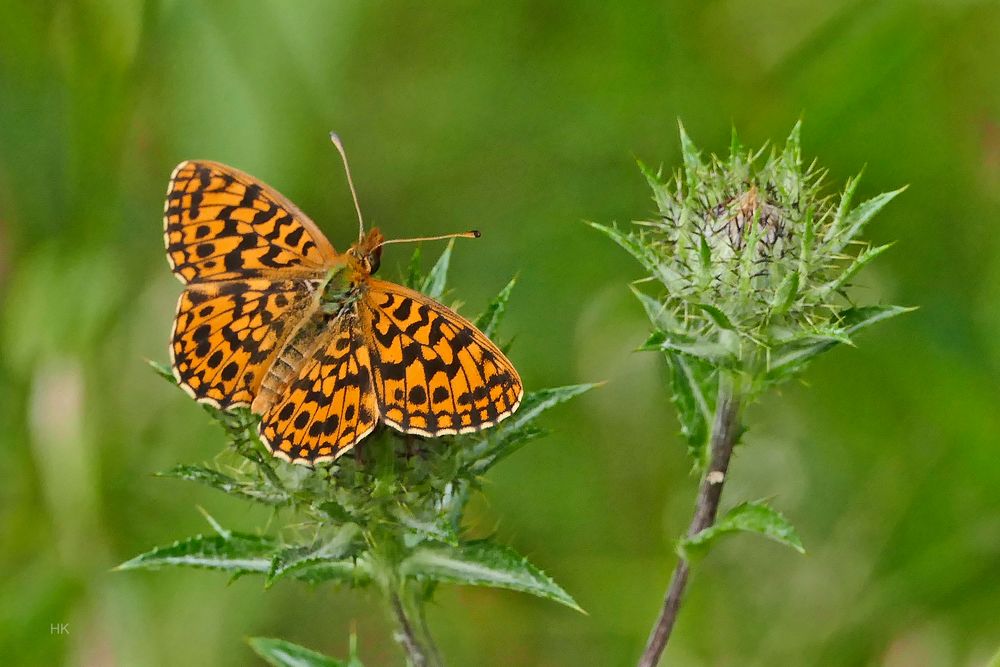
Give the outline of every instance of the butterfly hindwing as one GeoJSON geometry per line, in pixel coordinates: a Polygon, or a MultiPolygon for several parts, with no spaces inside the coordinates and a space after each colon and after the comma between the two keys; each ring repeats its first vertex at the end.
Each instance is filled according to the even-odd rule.
{"type": "Polygon", "coordinates": [[[303,280],[280,280],[250,279],[193,285],[184,291],[179,300],[170,349],[174,373],[180,385],[196,399],[224,408],[250,403],[273,360],[296,324],[313,308],[314,283],[303,280]]]}
{"type": "Polygon", "coordinates": [[[164,217],[165,229],[164,234],[168,260],[175,274],[185,284],[210,281],[298,275],[322,270],[336,255],[334,249],[311,220],[274,189],[233,168],[207,161],[184,161],[174,170],[168,188],[164,217]]]}
{"type": "Polygon", "coordinates": [[[497,423],[516,411],[523,394],[521,380],[510,361],[487,337],[465,318],[424,295],[394,283],[369,278],[361,303],[366,340],[371,350],[375,389],[383,421],[400,431],[428,436],[473,432],[497,423]]]}
{"type": "Polygon", "coordinates": [[[270,406],[263,414],[260,429],[262,440],[274,455],[296,463],[313,464],[334,459],[370,433],[378,423],[378,408],[373,388],[371,362],[368,349],[361,338],[355,314],[349,313],[332,320],[321,335],[322,342],[309,358],[304,359],[279,401],[270,406]]]}

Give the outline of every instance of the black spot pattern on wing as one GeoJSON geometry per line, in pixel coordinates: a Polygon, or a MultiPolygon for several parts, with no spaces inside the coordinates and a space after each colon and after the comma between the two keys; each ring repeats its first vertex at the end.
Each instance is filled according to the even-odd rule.
{"type": "Polygon", "coordinates": [[[310,359],[306,359],[285,392],[283,398],[264,413],[260,427],[262,440],[275,455],[293,462],[311,464],[333,459],[345,452],[375,428],[379,414],[373,386],[369,352],[362,339],[355,314],[348,314],[327,323],[323,343],[310,359]]]}
{"type": "Polygon", "coordinates": [[[261,277],[285,277],[322,270],[335,256],[333,248],[310,220],[275,190],[233,168],[210,162],[186,161],[177,166],[169,184],[164,214],[167,257],[174,272],[183,283],[192,283],[261,277]]]}
{"type": "Polygon", "coordinates": [[[272,361],[281,349],[296,322],[305,316],[311,306],[315,283],[308,281],[250,279],[193,286],[183,292],[179,300],[170,349],[174,373],[182,387],[197,399],[223,408],[251,403],[272,361]]]}
{"type": "Polygon", "coordinates": [[[522,384],[514,367],[501,351],[467,320],[448,308],[416,292],[392,283],[372,279],[367,282],[361,308],[372,356],[375,388],[383,421],[403,432],[432,435],[472,432],[495,424],[516,411],[523,394],[522,384]]]}

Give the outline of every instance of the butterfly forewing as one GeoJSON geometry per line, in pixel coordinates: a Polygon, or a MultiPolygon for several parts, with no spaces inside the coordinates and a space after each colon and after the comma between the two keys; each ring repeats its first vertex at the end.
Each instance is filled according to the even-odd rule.
{"type": "Polygon", "coordinates": [[[321,344],[310,357],[304,360],[282,397],[263,414],[260,429],[262,440],[275,455],[293,462],[311,464],[333,459],[345,452],[373,430],[378,420],[378,410],[373,385],[369,351],[361,337],[355,315],[349,314],[332,320],[321,337],[321,344]]]}
{"type": "Polygon", "coordinates": [[[496,424],[517,409],[523,394],[522,384],[514,367],[501,351],[470,322],[455,312],[419,293],[392,283],[369,278],[361,304],[366,339],[371,352],[376,393],[383,421],[403,432],[432,436],[471,432],[496,424]]]}
{"type": "Polygon", "coordinates": [[[315,283],[304,280],[270,280],[259,278],[193,285],[185,290],[179,299],[171,345],[171,356],[174,373],[182,387],[196,398],[223,408],[250,403],[271,364],[297,323],[314,308],[315,283]]]}
{"type": "Polygon", "coordinates": [[[272,188],[233,168],[206,161],[186,161],[178,165],[171,178],[165,204],[165,239],[168,261],[181,282],[188,283],[320,272],[336,257],[335,251],[312,221],[272,188]]]}

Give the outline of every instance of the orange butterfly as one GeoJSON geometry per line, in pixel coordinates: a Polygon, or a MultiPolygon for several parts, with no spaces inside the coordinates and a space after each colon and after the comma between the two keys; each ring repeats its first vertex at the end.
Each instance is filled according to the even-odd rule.
{"type": "MultiPolygon", "coordinates": [[[[374,278],[385,241],[377,228],[365,233],[346,157],[338,138],[332,136],[344,161],[361,228],[358,241],[345,253],[337,253],[314,223],[276,190],[233,168],[205,160],[179,163],[171,177],[164,209],[166,255],[174,273],[186,287],[179,300],[170,349],[173,373],[181,387],[195,399],[222,409],[247,405],[262,417],[258,433],[274,456],[306,465],[332,460],[349,450],[383,422],[404,433],[433,436],[473,432],[496,424],[517,410],[524,392],[518,373],[503,353],[467,319],[428,297],[397,284],[374,278]]],[[[479,236],[473,232],[450,236],[479,236]]]]}

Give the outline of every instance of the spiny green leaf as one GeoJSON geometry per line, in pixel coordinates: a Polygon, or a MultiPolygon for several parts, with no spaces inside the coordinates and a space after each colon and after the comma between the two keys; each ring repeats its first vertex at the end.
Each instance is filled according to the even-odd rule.
{"type": "Polygon", "coordinates": [[[782,155],[782,159],[786,164],[789,172],[799,173],[801,170],[801,119],[793,127],[787,139],[782,155]]]}
{"type": "Polygon", "coordinates": [[[750,228],[744,239],[742,248],[739,258],[739,285],[738,289],[741,294],[751,293],[753,280],[757,273],[756,266],[759,256],[760,241],[766,228],[760,222],[761,208],[755,207],[752,219],[746,223],[750,228]]]}
{"type": "Polygon", "coordinates": [[[733,323],[730,318],[723,310],[716,306],[710,304],[698,303],[693,305],[706,313],[715,325],[720,328],[730,331],[735,331],[736,327],[733,323]]]}
{"type": "Polygon", "coordinates": [[[798,269],[799,284],[804,286],[808,284],[811,273],[813,269],[813,251],[815,243],[815,209],[810,205],[806,210],[803,222],[803,231],[800,237],[800,241],[798,269]]]}
{"type": "Polygon", "coordinates": [[[864,202],[847,214],[841,221],[837,221],[829,230],[827,251],[832,254],[841,252],[845,246],[857,236],[870,219],[876,215],[881,209],[908,188],[905,186],[897,190],[881,194],[864,202]]]}
{"type": "Polygon", "coordinates": [[[442,542],[454,545],[459,543],[458,535],[451,523],[439,521],[440,516],[433,516],[429,519],[416,515],[403,505],[395,508],[393,515],[399,522],[409,530],[409,535],[406,541],[409,546],[414,546],[421,542],[431,541],[442,542]]]}
{"type": "Polygon", "coordinates": [[[265,582],[265,587],[269,588],[279,579],[314,566],[322,565],[325,570],[341,573],[341,578],[354,579],[355,575],[357,551],[355,541],[360,532],[360,527],[351,522],[338,527],[330,534],[309,545],[302,546],[298,545],[285,548],[274,555],[265,582]]]}
{"type": "Polygon", "coordinates": [[[571,596],[542,571],[511,549],[488,541],[477,541],[454,547],[447,546],[419,548],[407,557],[399,568],[404,576],[450,583],[504,588],[528,593],[558,602],[579,611],[583,611],[571,596]]]}
{"type": "Polygon", "coordinates": [[[601,383],[586,383],[538,390],[530,392],[525,395],[519,408],[513,415],[502,422],[492,431],[492,435],[505,434],[517,430],[527,425],[543,412],[570,399],[598,386],[601,383]]]}
{"type": "Polygon", "coordinates": [[[479,442],[467,448],[467,469],[474,475],[481,474],[531,440],[543,434],[542,430],[532,425],[533,421],[543,412],[600,385],[594,383],[570,385],[534,391],[525,395],[517,412],[503,421],[497,427],[487,431],[479,442]]]}
{"type": "Polygon", "coordinates": [[[730,156],[733,157],[739,157],[743,155],[745,149],[739,139],[737,130],[734,123],[731,127],[730,156]]]}
{"type": "Polygon", "coordinates": [[[788,311],[797,298],[800,274],[796,272],[789,272],[783,279],[775,293],[772,308],[774,314],[782,314],[788,311]]]}
{"type": "Polygon", "coordinates": [[[634,283],[629,285],[630,289],[642,305],[647,316],[655,328],[667,330],[679,328],[679,324],[673,314],[664,303],[648,295],[642,291],[634,283]]]}
{"type": "Polygon", "coordinates": [[[849,309],[842,314],[838,323],[838,329],[842,335],[817,336],[817,340],[803,344],[799,342],[791,343],[787,346],[776,349],[772,357],[766,380],[776,381],[798,371],[813,358],[849,338],[852,334],[880,321],[911,311],[916,309],[899,306],[869,306],[849,309]]]}
{"type": "Polygon", "coordinates": [[[252,637],[247,639],[248,643],[255,652],[269,664],[275,667],[363,667],[358,661],[346,662],[332,658],[282,639],[261,637],[252,637]]]}
{"type": "Polygon", "coordinates": [[[319,513],[328,520],[337,523],[345,523],[357,520],[344,506],[334,500],[324,498],[322,501],[314,505],[313,509],[319,513]]]}
{"type": "Polygon", "coordinates": [[[424,280],[419,291],[432,298],[440,300],[445,289],[452,251],[454,244],[454,239],[450,239],[445,249],[424,280]]]}
{"type": "Polygon", "coordinates": [[[636,163],[651,189],[655,190],[663,185],[660,179],[661,175],[661,170],[654,171],[641,160],[636,160],[636,163]]]}
{"type": "Polygon", "coordinates": [[[668,291],[677,292],[683,289],[684,283],[679,274],[660,259],[653,249],[636,235],[625,233],[613,226],[607,226],[589,221],[589,225],[605,234],[633,256],[648,272],[667,287],[668,291]]]}
{"type": "Polygon", "coordinates": [[[640,170],[647,182],[653,192],[653,199],[656,204],[658,210],[662,212],[669,206],[670,200],[669,188],[661,180],[661,170],[653,171],[644,163],[640,160],[636,160],[640,170]]]}
{"type": "Polygon", "coordinates": [[[894,245],[894,242],[876,247],[870,247],[865,250],[835,279],[817,288],[814,293],[817,300],[822,299],[828,295],[841,289],[847,286],[848,282],[863,268],[884,252],[894,245]]]}
{"type": "Polygon", "coordinates": [[[177,381],[171,369],[164,365],[153,360],[146,360],[149,365],[159,376],[175,386],[177,385],[177,381]]]}
{"type": "Polygon", "coordinates": [[[687,441],[689,452],[694,459],[699,470],[707,464],[708,444],[712,414],[702,388],[707,378],[699,377],[707,372],[701,365],[680,354],[664,351],[669,368],[673,402],[678,411],[682,435],[687,441]]]}
{"type": "Polygon", "coordinates": [[[347,585],[356,588],[364,587],[372,582],[372,568],[368,558],[363,557],[334,559],[330,558],[307,559],[297,563],[286,572],[284,576],[291,576],[300,581],[313,585],[330,582],[347,585]]]}
{"type": "Polygon", "coordinates": [[[281,505],[290,501],[290,497],[282,490],[267,486],[243,482],[219,471],[196,465],[178,465],[173,468],[155,474],[159,477],[180,479],[198,482],[219,490],[227,494],[261,502],[270,505],[281,505]]]}
{"type": "Polygon", "coordinates": [[[415,290],[419,290],[423,283],[424,278],[421,268],[421,250],[419,244],[415,249],[409,261],[404,278],[403,284],[408,287],[415,290]]]}
{"type": "Polygon", "coordinates": [[[699,234],[699,279],[703,285],[707,285],[711,282],[713,275],[713,269],[714,265],[711,247],[704,233],[699,234]]]}
{"type": "Polygon", "coordinates": [[[278,548],[276,541],[270,537],[231,532],[228,537],[217,535],[206,536],[200,535],[175,542],[171,545],[155,548],[117,566],[116,570],[155,569],[166,566],[177,566],[202,568],[239,573],[266,573],[270,568],[273,555],[278,548]]]}
{"type": "Polygon", "coordinates": [[[717,342],[709,341],[696,341],[687,336],[665,331],[659,330],[653,332],[641,346],[637,349],[641,351],[667,351],[688,356],[714,365],[731,366],[735,361],[730,350],[717,342]]]}
{"type": "Polygon", "coordinates": [[[848,178],[843,191],[831,224],[824,235],[823,240],[826,243],[831,242],[840,229],[844,227],[857,188],[864,173],[864,168],[856,176],[848,178]]]}
{"type": "Polygon", "coordinates": [[[505,432],[498,438],[489,438],[485,440],[481,448],[474,447],[469,450],[469,459],[468,470],[474,475],[481,475],[491,468],[497,463],[519,449],[528,442],[546,434],[545,430],[530,424],[527,424],[511,431],[505,432]]]}
{"type": "Polygon", "coordinates": [[[686,179],[690,185],[696,183],[698,176],[703,168],[703,164],[701,160],[699,151],[688,135],[682,122],[678,118],[678,127],[683,161],[686,179]]]}
{"type": "Polygon", "coordinates": [[[741,503],[728,512],[712,526],[680,541],[678,551],[684,559],[695,559],[705,554],[711,545],[721,536],[740,531],[757,533],[794,549],[800,553],[806,553],[794,528],[782,514],[772,508],[763,500],[741,503]]]}
{"type": "Polygon", "coordinates": [[[488,305],[485,311],[476,318],[474,323],[483,333],[492,338],[498,328],[504,314],[513,288],[516,282],[516,277],[510,280],[507,284],[488,305]]]}

